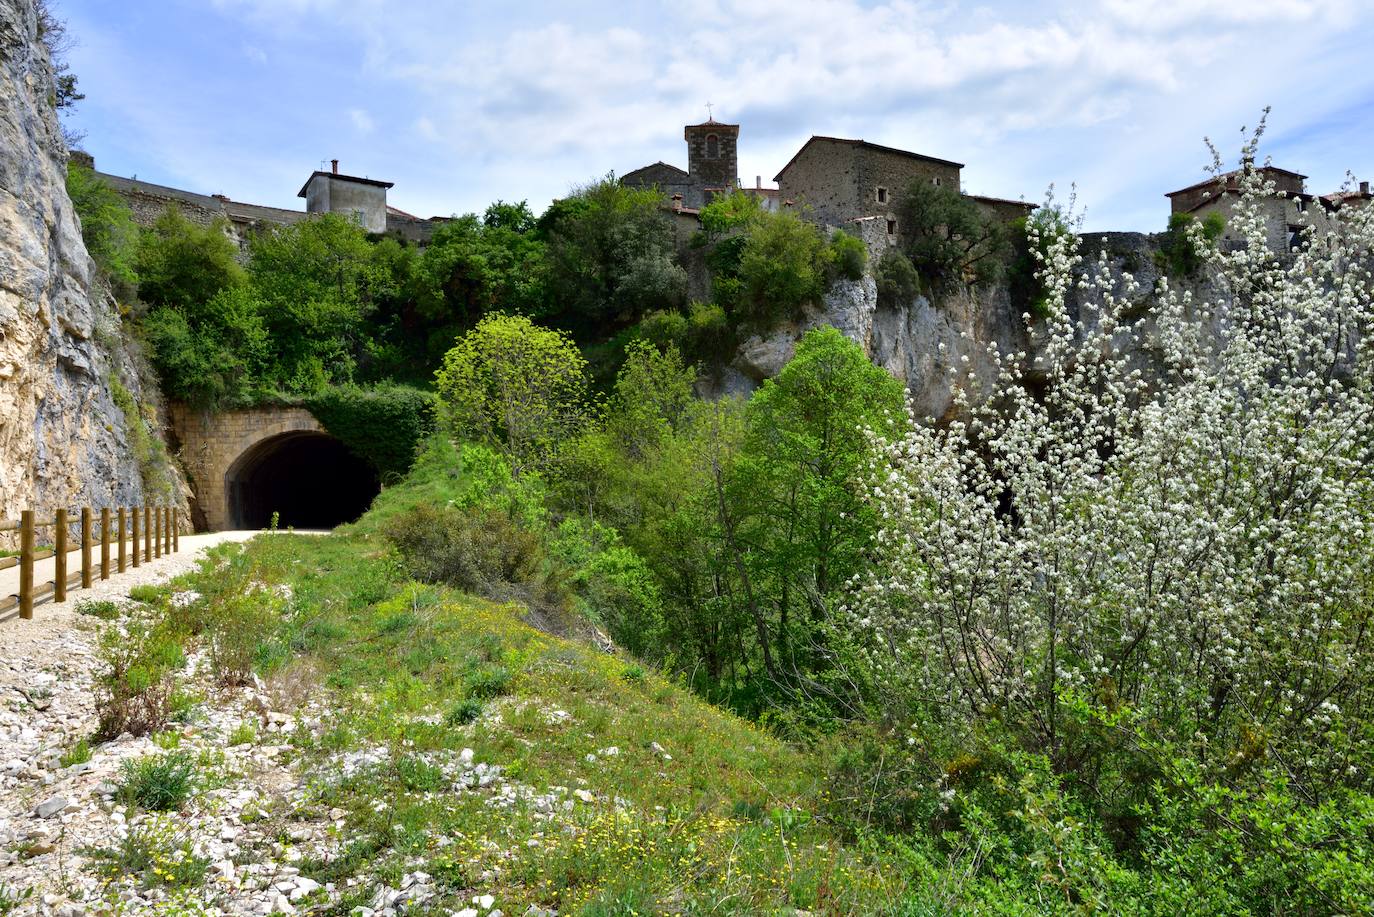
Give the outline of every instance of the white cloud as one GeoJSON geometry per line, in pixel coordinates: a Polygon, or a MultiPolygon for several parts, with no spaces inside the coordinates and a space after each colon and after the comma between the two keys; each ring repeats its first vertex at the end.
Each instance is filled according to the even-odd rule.
{"type": "Polygon", "coordinates": [[[375,128],[375,124],[368,112],[362,109],[354,108],[348,111],[350,120],[356,131],[362,134],[371,134],[375,128]]]}
{"type": "Polygon", "coordinates": [[[857,136],[967,162],[966,183],[974,191],[1038,199],[1045,184],[1081,180],[1085,197],[1105,216],[1156,212],[1163,191],[1198,177],[1202,134],[1225,135],[1271,103],[1277,109],[1271,139],[1334,110],[1358,111],[1374,80],[1365,74],[1357,0],[1061,0],[1032,4],[995,0],[684,0],[671,4],[533,4],[502,9],[434,0],[214,0],[214,8],[248,34],[248,46],[269,49],[273,68],[294,60],[301,85],[328,78],[356,107],[337,125],[358,150],[405,187],[402,170],[413,167],[440,209],[480,206],[486,196],[554,196],[578,180],[660,159],[685,165],[680,125],[703,117],[708,98],[718,118],[741,122],[741,173],[771,177],[810,133],[857,136]],[[427,163],[408,165],[406,141],[434,146],[427,163]],[[377,130],[373,112],[411,131],[377,130]]]}

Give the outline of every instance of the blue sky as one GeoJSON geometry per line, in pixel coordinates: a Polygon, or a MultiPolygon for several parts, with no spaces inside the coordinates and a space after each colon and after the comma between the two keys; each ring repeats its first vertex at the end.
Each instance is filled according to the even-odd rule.
{"type": "Polygon", "coordinates": [[[1350,172],[1374,174],[1374,11],[1369,0],[1070,0],[996,3],[839,0],[680,0],[674,3],[442,2],[438,0],[54,0],[76,43],[67,56],[87,96],[70,119],[101,170],[250,202],[301,208],[296,193],[311,170],[336,157],[344,172],[395,181],[389,202],[421,216],[480,210],[493,199],[528,200],[536,212],[578,183],[660,160],[686,166],[681,125],[704,120],[708,100],[719,119],[740,123],[740,170],[743,181],[769,180],[812,133],[856,137],[963,162],[966,191],[1039,201],[1052,182],[1061,196],[1075,183],[1089,229],[1159,230],[1168,216],[1163,193],[1204,178],[1208,135],[1233,159],[1245,127],[1272,105],[1264,151],[1278,165],[1309,174],[1309,191],[1333,191],[1350,172]]]}

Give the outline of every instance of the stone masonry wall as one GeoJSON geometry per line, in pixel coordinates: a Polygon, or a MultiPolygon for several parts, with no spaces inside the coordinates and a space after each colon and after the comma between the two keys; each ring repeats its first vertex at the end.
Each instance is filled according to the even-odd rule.
{"type": "Polygon", "coordinates": [[[280,435],[295,432],[324,432],[324,428],[308,410],[298,407],[263,407],[214,413],[195,410],[184,404],[173,404],[170,409],[173,430],[180,447],[181,460],[189,476],[194,494],[192,516],[198,530],[221,531],[230,525],[228,501],[227,476],[236,461],[256,445],[280,435]]]}
{"type": "Polygon", "coordinates": [[[879,215],[886,219],[897,219],[903,197],[913,183],[936,184],[956,191],[960,191],[960,169],[943,163],[919,159],[862,146],[855,148],[857,168],[858,211],[850,216],[879,215]],[[886,190],[887,203],[879,203],[877,192],[880,187],[886,190]]]}
{"type": "Polygon", "coordinates": [[[808,144],[778,178],[780,196],[784,202],[791,201],[805,218],[829,225],[839,225],[851,218],[862,215],[859,209],[859,169],[853,145],[816,141],[808,144]]]}

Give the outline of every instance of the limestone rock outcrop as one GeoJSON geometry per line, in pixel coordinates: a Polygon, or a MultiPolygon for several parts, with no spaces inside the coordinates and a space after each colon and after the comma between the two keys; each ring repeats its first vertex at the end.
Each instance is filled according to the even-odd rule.
{"type": "MultiPolygon", "coordinates": [[[[44,511],[58,506],[137,504],[145,501],[144,473],[135,452],[158,448],[161,424],[152,417],[145,430],[134,431],[143,403],[156,403],[156,393],[142,391],[133,358],[122,338],[116,304],[98,277],[65,188],[67,152],[56,114],[52,62],[39,36],[40,22],[35,0],[0,0],[0,516],[11,517],[21,508],[34,507],[44,511]]],[[[163,473],[164,491],[157,499],[178,498],[186,491],[178,473],[168,467],[163,473]]]]}
{"type": "Polygon", "coordinates": [[[1014,315],[1006,287],[991,286],[942,298],[938,306],[922,295],[909,304],[880,307],[874,278],[866,276],[861,281],[840,281],[831,288],[821,305],[807,310],[801,319],[778,324],[765,335],[754,335],[743,342],[710,394],[748,394],[765,379],[776,375],[794,354],[797,343],[810,329],[830,324],[864,347],[870,358],[906,384],[921,415],[939,418],[946,415],[952,403],[954,387],[975,384],[989,387],[995,380],[995,371],[986,353],[987,344],[995,341],[1003,352],[1028,349],[1028,335],[1019,316],[1014,315]]]}
{"type": "MultiPolygon", "coordinates": [[[[1044,329],[1043,322],[1026,323],[1004,282],[946,292],[935,301],[921,295],[908,304],[880,304],[872,277],[835,283],[819,306],[808,309],[800,320],[781,323],[764,335],[754,335],[740,344],[731,362],[702,394],[715,397],[732,394],[747,395],[768,378],[776,375],[791,358],[800,339],[815,326],[832,325],[862,346],[872,361],[905,382],[918,415],[940,421],[953,415],[955,391],[966,391],[974,400],[997,387],[997,369],[987,351],[991,344],[1002,354],[1025,353],[1028,378],[1035,380],[1044,329]]],[[[1145,322],[1139,341],[1120,339],[1129,359],[1149,377],[1157,371],[1156,354],[1150,350],[1150,301],[1163,277],[1156,261],[1160,238],[1138,233],[1090,233],[1082,238],[1083,272],[1105,252],[1115,296],[1127,297],[1125,275],[1134,277],[1139,311],[1125,318],[1145,322]]],[[[1196,302],[1224,303],[1230,295],[1219,277],[1204,270],[1194,277],[1168,279],[1171,287],[1185,286],[1196,302]]],[[[1085,314],[1091,324],[1093,313],[1080,313],[1080,290],[1073,290],[1066,305],[1073,320],[1085,314]]],[[[1205,333],[1220,341],[1224,331],[1213,318],[1205,333]]]]}

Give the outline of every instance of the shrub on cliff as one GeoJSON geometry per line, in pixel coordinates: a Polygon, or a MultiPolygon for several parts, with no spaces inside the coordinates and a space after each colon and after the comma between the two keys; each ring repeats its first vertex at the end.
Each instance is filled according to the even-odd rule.
{"type": "Polygon", "coordinates": [[[733,310],[743,322],[754,327],[766,328],[782,320],[795,317],[804,305],[818,301],[824,293],[827,282],[828,253],[825,241],[817,227],[791,212],[760,213],[750,226],[740,255],[738,273],[741,289],[733,310]]]}
{"type": "Polygon", "coordinates": [[[139,232],[130,208],[121,196],[90,169],[73,160],[67,166],[66,189],[80,222],[83,241],[96,264],[122,296],[131,295],[138,282],[136,267],[139,243],[139,232]]]}
{"type": "Polygon", "coordinates": [[[210,300],[221,290],[242,285],[248,277],[237,259],[238,248],[226,233],[227,226],[221,218],[208,225],[199,225],[186,218],[175,205],[170,205],[154,224],[140,234],[136,269],[139,281],[139,299],[151,306],[166,306],[193,310],[210,300]]]}
{"type": "Polygon", "coordinates": [[[937,286],[968,282],[981,283],[996,279],[1002,271],[1003,263],[1010,252],[1006,227],[1000,220],[981,211],[973,200],[956,189],[917,181],[908,188],[899,205],[899,221],[903,250],[923,279],[937,286]]]}

